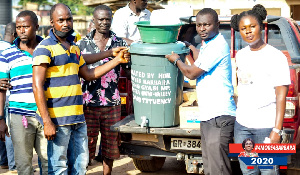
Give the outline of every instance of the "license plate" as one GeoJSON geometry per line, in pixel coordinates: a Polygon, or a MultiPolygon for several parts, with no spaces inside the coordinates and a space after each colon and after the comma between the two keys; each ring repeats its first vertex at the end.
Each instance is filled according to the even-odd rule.
{"type": "Polygon", "coordinates": [[[121,97],[121,104],[126,104],[126,97],[121,97]]]}
{"type": "Polygon", "coordinates": [[[171,149],[189,150],[201,150],[201,141],[200,139],[196,139],[180,138],[171,138],[171,149]]]}

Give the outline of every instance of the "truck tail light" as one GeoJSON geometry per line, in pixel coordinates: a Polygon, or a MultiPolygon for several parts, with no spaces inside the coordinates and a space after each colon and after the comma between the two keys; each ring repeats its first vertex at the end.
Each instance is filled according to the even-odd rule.
{"type": "MultiPolygon", "coordinates": [[[[296,112],[296,105],[295,105],[296,103],[292,101],[287,101],[286,104],[286,108],[284,118],[293,118],[295,116],[296,112]]],[[[288,96],[287,98],[289,98],[288,96]]]]}
{"type": "Polygon", "coordinates": [[[125,77],[120,77],[119,80],[118,84],[119,92],[122,93],[127,93],[127,85],[126,81],[127,83],[127,78],[125,77]]]}

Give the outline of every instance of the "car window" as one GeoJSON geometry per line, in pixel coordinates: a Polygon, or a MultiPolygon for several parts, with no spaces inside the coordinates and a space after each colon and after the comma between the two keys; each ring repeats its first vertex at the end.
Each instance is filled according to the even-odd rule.
{"type": "Polygon", "coordinates": [[[268,44],[269,44],[276,48],[280,50],[287,50],[286,46],[283,40],[279,27],[276,25],[268,25],[268,44]]]}
{"type": "Polygon", "coordinates": [[[230,48],[231,46],[231,28],[229,24],[223,24],[223,25],[221,24],[219,28],[219,32],[223,35],[226,41],[229,46],[230,48]]]}

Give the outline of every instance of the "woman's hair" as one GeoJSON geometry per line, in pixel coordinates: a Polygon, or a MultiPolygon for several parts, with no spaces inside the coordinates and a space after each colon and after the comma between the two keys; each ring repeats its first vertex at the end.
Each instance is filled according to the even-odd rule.
{"type": "Polygon", "coordinates": [[[262,27],[263,23],[263,20],[265,20],[267,15],[267,11],[266,11],[265,7],[260,4],[256,4],[252,9],[253,10],[245,11],[244,11],[238,15],[239,14],[235,14],[231,19],[231,26],[235,31],[239,31],[239,24],[241,19],[246,16],[251,16],[255,18],[261,27],[262,27]]]}
{"type": "Polygon", "coordinates": [[[255,143],[251,138],[247,138],[242,142],[242,146],[244,150],[245,149],[245,145],[247,141],[251,141],[254,149],[255,143]]]}

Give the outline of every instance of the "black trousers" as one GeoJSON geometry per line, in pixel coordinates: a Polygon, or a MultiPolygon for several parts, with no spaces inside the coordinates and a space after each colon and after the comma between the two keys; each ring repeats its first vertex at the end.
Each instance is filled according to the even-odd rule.
{"type": "Polygon", "coordinates": [[[231,175],[232,171],[230,163],[230,160],[228,156],[229,152],[229,143],[233,143],[233,136],[235,120],[235,117],[227,115],[221,115],[223,116],[216,117],[210,120],[206,121],[201,121],[200,125],[201,137],[202,156],[203,160],[204,170],[205,175],[231,175]]]}

